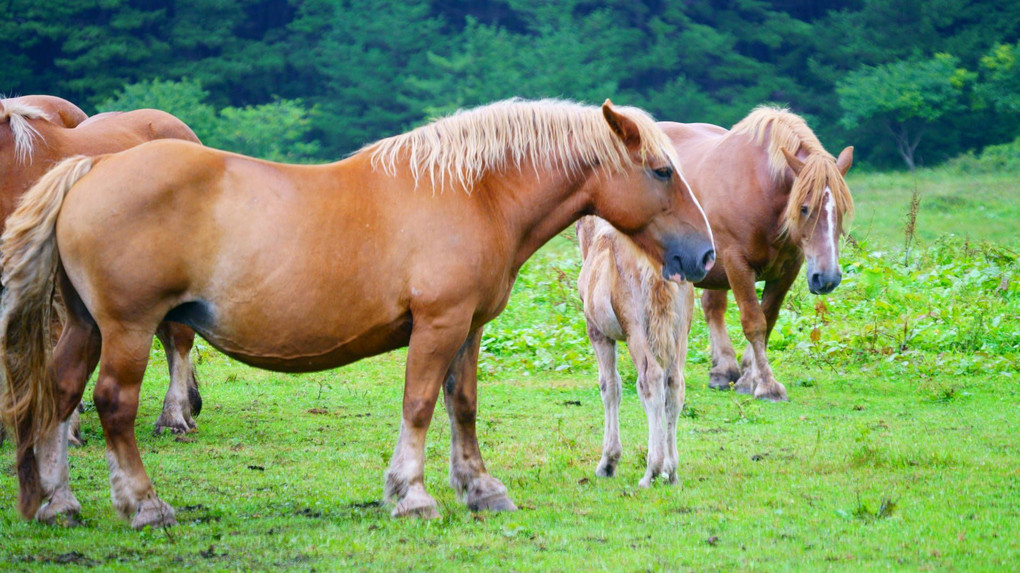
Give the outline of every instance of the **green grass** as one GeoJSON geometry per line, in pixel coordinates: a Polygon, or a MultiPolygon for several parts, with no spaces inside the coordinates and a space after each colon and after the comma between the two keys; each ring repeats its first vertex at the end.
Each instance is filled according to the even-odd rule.
{"type": "Polygon", "coordinates": [[[919,241],[928,242],[949,234],[975,241],[986,241],[1017,246],[1020,242],[1020,186],[1015,173],[957,175],[941,170],[922,169],[914,173],[868,173],[858,174],[851,170],[847,180],[854,198],[857,215],[852,226],[852,233],[856,238],[885,246],[902,246],[904,242],[904,224],[913,191],[916,186],[921,198],[916,233],[919,241]]]}
{"type": "MultiPolygon", "coordinates": [[[[920,248],[906,267],[898,250],[914,176],[865,174],[850,181],[860,210],[855,235],[870,220],[869,233],[843,249],[844,285],[824,299],[808,295],[801,280],[787,300],[770,347],[773,368],[792,396],[788,404],[767,404],[707,389],[708,340],[700,315],[695,320],[687,369],[687,409],[680,422],[681,485],[640,489],[647,430],[628,359],[620,360],[625,383],[621,420],[624,456],[616,479],[594,477],[601,447],[602,411],[591,355],[572,285],[579,265],[569,234],[555,240],[524,268],[507,311],[488,328],[481,363],[479,435],[487,466],[508,488],[520,511],[510,514],[473,514],[456,500],[446,481],[450,429],[440,406],[426,447],[426,484],[444,515],[437,521],[395,520],[378,501],[398,429],[404,351],[370,359],[336,371],[296,376],[249,369],[203,348],[199,365],[205,407],[196,433],[180,439],[150,435],[166,387],[165,360],[154,351],[139,418],[139,446],[158,493],[176,508],[180,525],[168,531],[135,532],[112,511],[100,427],[93,411],[84,415],[85,446],[71,452],[71,485],[83,506],[84,526],[67,529],[22,521],[14,509],[17,490],[10,443],[0,448],[0,569],[64,569],[64,562],[115,570],[217,569],[378,570],[767,570],[869,569],[1004,570],[1020,564],[1020,415],[1020,270],[1016,229],[987,224],[948,239],[923,216],[932,196],[955,196],[975,185],[995,190],[996,203],[980,203],[1000,214],[1016,208],[1018,189],[1003,176],[975,182],[921,172],[920,248]]],[[[972,203],[943,214],[952,229],[962,228],[982,212],[972,203]]],[[[735,312],[730,315],[731,336],[740,337],[735,312]]]]}

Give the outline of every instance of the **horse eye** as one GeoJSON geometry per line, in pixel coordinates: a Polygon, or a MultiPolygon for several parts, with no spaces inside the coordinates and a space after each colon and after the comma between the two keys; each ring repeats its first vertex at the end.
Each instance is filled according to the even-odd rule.
{"type": "Polygon", "coordinates": [[[807,206],[802,206],[800,210],[801,215],[804,216],[808,216],[809,212],[809,207],[807,206]]]}
{"type": "Polygon", "coordinates": [[[665,181],[669,180],[673,174],[673,169],[668,166],[652,170],[653,174],[659,179],[665,181]]]}

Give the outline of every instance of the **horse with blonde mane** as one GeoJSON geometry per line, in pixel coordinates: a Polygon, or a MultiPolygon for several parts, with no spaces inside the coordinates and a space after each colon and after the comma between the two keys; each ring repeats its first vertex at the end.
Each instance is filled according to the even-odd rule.
{"type": "Polygon", "coordinates": [[[471,510],[514,510],[505,486],[486,471],[475,432],[477,365],[482,328],[504,309],[520,267],[539,247],[584,214],[597,214],[631,237],[668,276],[701,276],[714,257],[707,221],[691,192],[676,175],[675,151],[647,113],[606,103],[601,108],[548,100],[529,102],[510,100],[462,112],[374,144],[339,162],[316,166],[273,163],[177,141],[151,142],[116,154],[67,160],[44,177],[26,196],[4,234],[3,270],[8,286],[0,321],[0,347],[9,390],[0,400],[2,417],[20,428],[18,449],[19,509],[26,518],[80,510],[68,487],[66,445],[55,438],[97,361],[100,370],[93,398],[105,432],[113,505],[136,528],[174,524],[174,509],[157,497],[140,458],[133,431],[141,382],[154,330],[163,319],[189,324],[218,350],[249,365],[277,371],[302,372],[332,368],[407,345],[401,426],[384,485],[395,516],[437,517],[436,503],[424,487],[424,438],[442,388],[451,429],[450,483],[471,510]],[[54,279],[68,302],[69,317],[52,361],[45,354],[44,334],[32,330],[54,279]]]}
{"type": "Polygon", "coordinates": [[[786,388],[775,379],[766,357],[767,342],[784,299],[806,259],[808,288],[813,294],[827,294],[838,286],[842,278],[838,260],[839,238],[844,232],[844,220],[853,216],[853,201],[844,177],[852,163],[852,147],[845,148],[836,159],[826,151],[802,118],[782,108],[760,106],[729,130],[710,124],[659,123],[673,142],[685,174],[710,220],[718,249],[718,263],[696,286],[703,288],[702,305],[710,332],[713,366],[710,372],[710,387],[717,389],[734,389],[770,401],[787,401],[786,388]],[[740,312],[742,328],[749,345],[739,368],[725,326],[726,290],[732,290],[740,312]],[[755,281],[765,281],[760,305],[755,290],[755,281]]]}
{"type": "MultiPolygon", "coordinates": [[[[89,156],[120,151],[150,140],[169,138],[198,142],[198,138],[184,123],[167,113],[152,109],[127,112],[108,112],[90,118],[72,103],[54,96],[32,95],[0,100],[0,226],[4,225],[25,192],[52,167],[62,160],[75,155],[89,156]]],[[[195,333],[185,325],[164,323],[160,325],[157,334],[166,350],[170,381],[162,412],[155,425],[156,434],[168,429],[175,434],[187,432],[197,427],[193,418],[202,407],[190,355],[195,333]]],[[[69,440],[77,444],[77,411],[69,426],[69,440]]],[[[58,305],[58,315],[62,313],[62,307],[58,305]]]]}
{"type": "MultiPolygon", "coordinates": [[[[652,260],[627,237],[599,218],[588,216],[578,220],[577,231],[583,262],[577,283],[587,324],[587,333],[597,358],[600,391],[605,409],[603,453],[595,474],[604,477],[614,476],[622,451],[619,433],[619,409],[622,385],[616,365],[616,342],[624,340],[637,372],[637,389],[648,420],[649,435],[645,474],[638,484],[647,488],[661,475],[671,484],[677,483],[678,455],[676,444],[677,421],[684,402],[685,388],[683,370],[693,310],[693,286],[688,280],[670,281],[661,276],[652,260]]],[[[698,280],[701,276],[692,274],[685,279],[698,280]]]]}

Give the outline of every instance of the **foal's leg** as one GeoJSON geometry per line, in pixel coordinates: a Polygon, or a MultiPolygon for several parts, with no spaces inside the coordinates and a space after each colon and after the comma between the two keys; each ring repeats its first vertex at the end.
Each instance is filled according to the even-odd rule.
{"type": "Polygon", "coordinates": [[[639,487],[649,487],[653,481],[665,471],[667,448],[665,412],[666,372],[660,365],[656,356],[652,353],[648,342],[643,332],[633,332],[640,329],[634,329],[628,333],[627,347],[638,372],[637,389],[648,420],[649,439],[645,475],[639,482],[639,487]]]}
{"type": "Polygon", "coordinates": [[[701,299],[703,310],[709,330],[711,344],[712,360],[713,366],[709,373],[710,377],[709,386],[714,389],[721,390],[728,390],[740,377],[741,372],[736,361],[734,348],[727,332],[725,322],[725,313],[727,306],[727,291],[704,289],[701,299]]]}
{"type": "Polygon", "coordinates": [[[499,511],[512,511],[517,509],[507,495],[506,487],[498,480],[487,473],[479,449],[476,432],[477,394],[477,364],[482,331],[478,328],[470,334],[458,353],[451,366],[444,385],[445,405],[450,421],[451,435],[450,484],[472,511],[488,510],[499,511]]]}
{"type": "Polygon", "coordinates": [[[740,311],[741,322],[745,336],[749,342],[754,362],[752,368],[747,369],[738,381],[735,388],[740,393],[753,394],[757,398],[775,401],[786,400],[785,388],[775,380],[766,357],[767,322],[757,298],[754,281],[754,274],[740,257],[730,257],[725,261],[728,278],[740,311]]]}
{"type": "Polygon", "coordinates": [[[616,342],[605,335],[589,322],[587,332],[596,356],[599,376],[599,386],[604,408],[604,436],[602,450],[602,457],[596,469],[596,475],[603,477],[613,477],[622,453],[622,447],[619,434],[619,412],[622,390],[622,383],[617,369],[616,342]]]}
{"type": "Polygon", "coordinates": [[[88,320],[84,321],[71,317],[64,328],[54,354],[54,369],[58,390],[59,409],[58,419],[65,420],[38,440],[35,447],[40,473],[40,480],[44,502],[35,515],[36,520],[48,523],[64,521],[73,524],[82,508],[70,489],[68,459],[69,416],[77,411],[88,377],[95,368],[99,355],[101,341],[95,324],[88,320]]]}
{"type": "Polygon", "coordinates": [[[198,393],[195,371],[189,355],[194,343],[194,331],[188,327],[177,323],[162,322],[155,332],[166,352],[170,381],[165,398],[162,412],[155,425],[154,433],[158,435],[166,429],[175,434],[182,434],[195,430],[197,425],[192,416],[201,408],[201,399],[198,393]]]}
{"type": "Polygon", "coordinates": [[[416,316],[408,350],[403,401],[403,415],[397,443],[385,480],[385,497],[394,502],[393,516],[419,516],[427,518],[439,518],[435,500],[426,491],[424,485],[424,450],[426,433],[431,420],[440,389],[454,359],[467,337],[470,320],[470,312],[460,320],[455,320],[460,317],[442,316],[439,320],[416,316]]]}
{"type": "Polygon", "coordinates": [[[689,334],[692,322],[693,308],[693,286],[688,283],[680,285],[680,301],[677,334],[677,347],[673,362],[668,368],[666,393],[665,416],[667,425],[666,432],[666,455],[665,470],[670,484],[678,483],[678,452],[676,442],[678,419],[685,400],[685,382],[683,374],[683,369],[687,355],[689,334]]]}
{"type": "Polygon", "coordinates": [[[110,472],[111,494],[114,506],[122,518],[133,517],[131,525],[136,530],[146,526],[163,527],[176,524],[173,507],[158,498],[146,473],[136,443],[134,427],[137,411],[140,388],[151,346],[152,334],[115,326],[108,330],[104,329],[99,375],[94,394],[94,400],[103,428],[107,446],[107,459],[110,472]]]}

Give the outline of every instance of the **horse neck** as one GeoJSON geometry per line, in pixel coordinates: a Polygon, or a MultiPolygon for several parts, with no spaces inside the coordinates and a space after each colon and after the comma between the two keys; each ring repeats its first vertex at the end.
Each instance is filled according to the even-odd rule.
{"type": "Polygon", "coordinates": [[[514,273],[543,245],[592,209],[592,199],[584,190],[586,177],[593,176],[587,168],[581,173],[569,174],[564,171],[544,171],[539,175],[529,166],[523,166],[516,177],[493,197],[499,216],[508,223],[509,241],[516,249],[513,265],[514,273]]]}

